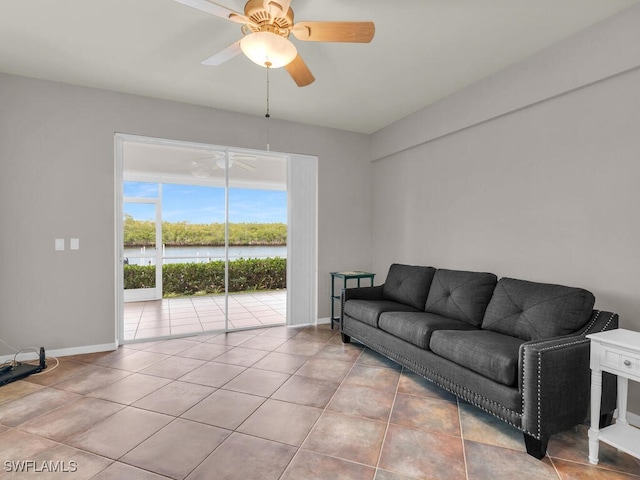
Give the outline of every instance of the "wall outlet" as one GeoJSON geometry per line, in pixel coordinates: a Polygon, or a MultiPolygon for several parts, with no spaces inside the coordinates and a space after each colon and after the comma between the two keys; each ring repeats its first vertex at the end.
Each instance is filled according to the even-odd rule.
{"type": "Polygon", "coordinates": [[[70,249],[73,250],[78,250],[79,248],[79,239],[77,238],[71,238],[70,241],[70,249]]]}
{"type": "Polygon", "coordinates": [[[56,238],[55,241],[55,250],[58,251],[64,251],[65,249],[65,240],[62,238],[56,238]]]}

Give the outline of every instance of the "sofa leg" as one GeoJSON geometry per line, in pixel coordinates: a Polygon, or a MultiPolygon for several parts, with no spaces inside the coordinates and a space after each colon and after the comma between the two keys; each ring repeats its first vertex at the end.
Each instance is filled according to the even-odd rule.
{"type": "Polygon", "coordinates": [[[613,417],[614,411],[609,411],[611,412],[604,413],[600,415],[599,426],[600,429],[602,429],[611,425],[612,425],[613,421],[613,417]]]}
{"type": "Polygon", "coordinates": [[[525,433],[524,437],[527,453],[537,459],[541,459],[545,457],[548,441],[548,437],[543,437],[539,440],[532,436],[525,433]]]}
{"type": "Polygon", "coordinates": [[[341,333],[342,342],[345,343],[350,343],[351,337],[343,333],[341,333]]]}

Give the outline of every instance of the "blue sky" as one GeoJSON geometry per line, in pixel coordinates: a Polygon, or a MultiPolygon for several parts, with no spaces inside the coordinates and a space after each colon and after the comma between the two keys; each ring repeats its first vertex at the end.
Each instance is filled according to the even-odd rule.
{"type": "MultiPolygon", "coordinates": [[[[163,184],[163,198],[162,217],[163,221],[174,222],[185,221],[193,224],[224,223],[224,188],[167,184],[163,184]]],[[[251,222],[256,223],[287,223],[287,195],[285,191],[258,190],[230,188],[229,193],[229,220],[233,223],[251,222]]],[[[124,182],[124,196],[152,198],[157,197],[157,184],[133,182],[124,182]]],[[[125,206],[125,214],[130,214],[139,219],[151,219],[154,214],[153,206],[145,204],[135,204],[129,203],[125,206]]]]}

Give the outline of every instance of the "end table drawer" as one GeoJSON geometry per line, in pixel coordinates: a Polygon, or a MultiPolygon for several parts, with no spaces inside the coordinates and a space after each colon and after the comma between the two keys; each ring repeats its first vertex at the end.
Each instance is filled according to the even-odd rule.
{"type": "Polygon", "coordinates": [[[632,353],[613,348],[610,348],[605,346],[602,351],[601,364],[611,367],[617,370],[627,371],[636,375],[640,374],[640,356],[636,355],[632,353]]]}

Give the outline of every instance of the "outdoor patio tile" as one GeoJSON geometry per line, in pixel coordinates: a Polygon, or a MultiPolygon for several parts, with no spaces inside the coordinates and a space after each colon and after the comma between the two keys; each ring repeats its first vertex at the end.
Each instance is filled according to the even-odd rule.
{"type": "Polygon", "coordinates": [[[322,409],[296,404],[268,399],[236,430],[239,432],[299,447],[304,440],[315,423],[322,413],[322,409]]]}
{"type": "Polygon", "coordinates": [[[231,391],[221,389],[216,391],[182,414],[182,418],[188,419],[231,430],[235,430],[240,425],[265,401],[265,398],[257,396],[231,391]]]}
{"type": "Polygon", "coordinates": [[[135,340],[151,339],[169,336],[171,334],[171,330],[169,326],[164,327],[156,328],[147,328],[143,329],[139,327],[136,332],[135,336],[135,340]]]}
{"type": "Polygon", "coordinates": [[[371,466],[376,466],[386,429],[386,423],[357,417],[348,416],[330,412],[324,412],[302,446],[303,449],[317,452],[371,466]]]}
{"type": "Polygon", "coordinates": [[[256,369],[254,368],[249,368],[229,382],[224,385],[224,389],[230,390],[266,397],[271,395],[291,376],[282,373],[256,369]]]}
{"type": "Polygon", "coordinates": [[[123,456],[120,461],[176,479],[183,479],[209,455],[212,451],[230,435],[231,431],[204,424],[182,419],[176,419],[123,456]]]}
{"type": "Polygon", "coordinates": [[[217,448],[193,473],[188,476],[188,480],[210,480],[214,478],[218,480],[278,480],[296,452],[296,448],[279,443],[238,433],[234,433],[217,448]]]}
{"type": "Polygon", "coordinates": [[[74,435],[67,440],[67,444],[116,460],[169,423],[174,417],[131,407],[125,408],[100,422],[95,424],[84,432],[74,435]]]}
{"type": "Polygon", "coordinates": [[[158,330],[170,327],[171,326],[171,322],[169,318],[163,319],[154,319],[148,318],[150,319],[144,319],[138,323],[136,330],[150,330],[154,329],[158,330]]]}
{"type": "Polygon", "coordinates": [[[240,366],[211,362],[209,362],[179,378],[181,381],[214,387],[220,387],[239,375],[247,369],[240,366]]]}
{"type": "Polygon", "coordinates": [[[192,325],[171,325],[171,335],[179,335],[190,334],[201,333],[204,331],[200,323],[192,325]]]}
{"type": "MultiPolygon", "coordinates": [[[[380,458],[379,467],[385,470],[402,474],[417,479],[427,479],[436,478],[444,480],[462,480],[466,478],[464,454],[461,438],[394,425],[389,425],[383,449],[380,458]]],[[[490,479],[495,477],[475,477],[470,478],[485,478],[490,479]]]]}
{"type": "Polygon", "coordinates": [[[177,326],[200,325],[200,321],[198,316],[194,313],[190,315],[178,316],[171,315],[170,325],[172,329],[177,326]]]}
{"type": "Polygon", "coordinates": [[[142,398],[152,392],[168,384],[171,380],[154,376],[135,373],[100,389],[92,391],[88,396],[128,405],[142,398]]]}
{"type": "Polygon", "coordinates": [[[336,479],[373,480],[375,473],[375,468],[336,458],[310,451],[300,450],[296,455],[281,478],[281,480],[329,480],[336,479]]]}
{"type": "Polygon", "coordinates": [[[132,406],[169,415],[178,416],[182,414],[215,391],[213,387],[204,386],[185,382],[174,381],[157,390],[135,402],[132,406]]]}

